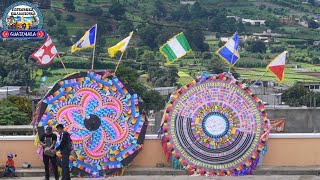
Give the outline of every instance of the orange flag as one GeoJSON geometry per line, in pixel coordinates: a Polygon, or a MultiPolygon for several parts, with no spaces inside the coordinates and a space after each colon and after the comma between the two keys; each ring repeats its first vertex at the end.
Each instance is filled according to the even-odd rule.
{"type": "Polygon", "coordinates": [[[269,71],[271,72],[277,77],[278,81],[282,82],[284,80],[284,76],[285,64],[287,51],[284,51],[284,52],[278,55],[274,60],[270,62],[270,64],[266,67],[267,71],[269,71]]]}

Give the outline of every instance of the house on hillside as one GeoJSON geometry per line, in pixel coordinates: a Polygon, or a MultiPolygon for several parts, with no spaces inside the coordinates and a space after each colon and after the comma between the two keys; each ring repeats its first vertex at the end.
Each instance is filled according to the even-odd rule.
{"type": "Polygon", "coordinates": [[[180,4],[189,5],[187,4],[191,5],[195,4],[196,1],[194,0],[180,0],[180,4]]]}
{"type": "Polygon", "coordinates": [[[316,92],[320,92],[320,81],[318,82],[298,82],[298,84],[303,86],[311,91],[316,92]]]}
{"type": "Polygon", "coordinates": [[[256,26],[265,25],[265,20],[255,20],[242,18],[242,20],[241,20],[243,24],[250,23],[252,25],[256,26]]]}

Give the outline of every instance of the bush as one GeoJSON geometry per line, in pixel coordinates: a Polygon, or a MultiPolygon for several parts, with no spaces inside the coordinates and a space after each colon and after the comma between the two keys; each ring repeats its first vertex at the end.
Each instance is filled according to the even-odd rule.
{"type": "Polygon", "coordinates": [[[104,13],[103,12],[102,8],[98,7],[95,7],[90,6],[86,7],[83,11],[85,13],[89,15],[96,16],[100,16],[104,13]]]}
{"type": "Polygon", "coordinates": [[[31,100],[25,97],[13,96],[11,96],[1,101],[0,102],[0,125],[27,125],[31,123],[32,116],[31,111],[32,113],[31,107],[32,105],[31,100]]]}
{"type": "Polygon", "coordinates": [[[70,14],[68,14],[65,18],[66,21],[69,22],[74,22],[76,18],[76,17],[70,14]]]}

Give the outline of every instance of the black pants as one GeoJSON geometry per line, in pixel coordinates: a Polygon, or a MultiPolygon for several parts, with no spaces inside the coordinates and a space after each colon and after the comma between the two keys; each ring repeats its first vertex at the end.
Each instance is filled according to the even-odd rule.
{"type": "Polygon", "coordinates": [[[62,157],[62,180],[71,180],[70,176],[69,161],[70,152],[68,151],[61,151],[62,157]]]}
{"type": "Polygon", "coordinates": [[[46,180],[49,180],[50,176],[49,163],[50,160],[51,162],[54,173],[55,179],[59,179],[59,176],[57,166],[57,158],[56,160],[57,156],[56,155],[52,157],[47,155],[43,154],[43,160],[45,167],[45,176],[46,180]]]}

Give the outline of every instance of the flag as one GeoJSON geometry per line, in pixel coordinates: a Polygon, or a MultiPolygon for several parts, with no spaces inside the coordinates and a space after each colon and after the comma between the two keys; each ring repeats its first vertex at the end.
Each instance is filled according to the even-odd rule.
{"type": "Polygon", "coordinates": [[[272,72],[277,78],[281,83],[284,79],[284,70],[285,68],[286,54],[289,52],[285,51],[279,55],[272,61],[270,63],[266,68],[268,72],[269,71],[272,72]]]}
{"type": "Polygon", "coordinates": [[[240,57],[238,50],[239,48],[239,38],[237,33],[235,33],[227,42],[224,46],[221,47],[216,53],[220,58],[226,61],[233,66],[237,61],[240,57]]]}
{"type": "Polygon", "coordinates": [[[110,57],[112,58],[116,56],[114,55],[119,51],[121,51],[123,54],[126,49],[128,45],[133,34],[133,32],[130,32],[130,35],[115,45],[115,46],[108,48],[108,52],[110,57]]]}
{"type": "Polygon", "coordinates": [[[58,52],[56,48],[49,35],[48,35],[46,40],[44,44],[45,45],[42,45],[40,49],[39,49],[35,52],[32,55],[33,58],[37,60],[40,65],[47,65],[51,63],[54,58],[54,57],[58,55],[58,52]]]}
{"type": "Polygon", "coordinates": [[[96,24],[87,31],[85,33],[83,37],[77,42],[73,45],[71,49],[71,53],[85,49],[89,48],[93,48],[94,47],[96,42],[97,28],[97,24],[96,24]]]}
{"type": "Polygon", "coordinates": [[[166,58],[168,62],[172,62],[184,56],[188,53],[191,52],[191,48],[183,32],[178,34],[165,43],[164,45],[160,47],[160,51],[166,58]]]}

